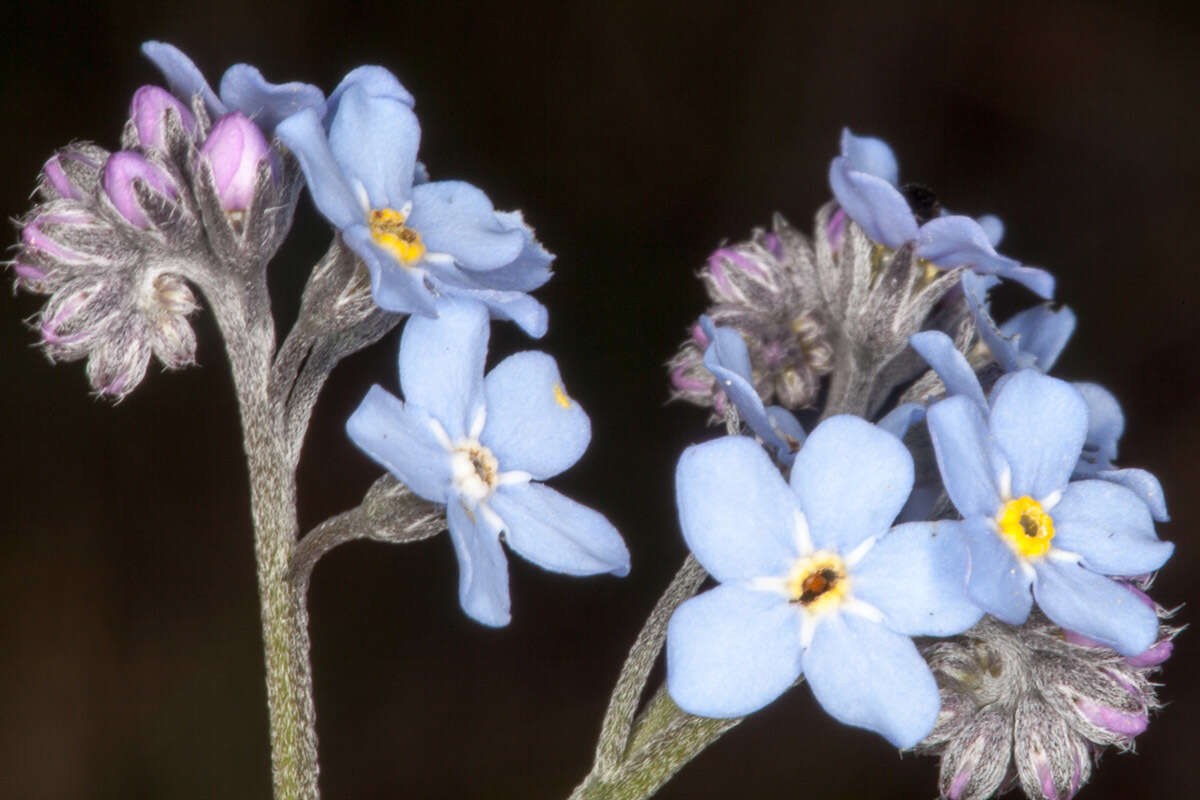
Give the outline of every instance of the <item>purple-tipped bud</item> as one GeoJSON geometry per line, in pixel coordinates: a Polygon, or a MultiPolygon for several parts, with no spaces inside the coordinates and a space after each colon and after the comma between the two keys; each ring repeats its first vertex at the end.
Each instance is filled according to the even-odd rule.
{"type": "Polygon", "coordinates": [[[39,180],[39,192],[48,200],[67,199],[81,201],[90,198],[99,182],[102,169],[109,155],[108,151],[89,143],[76,143],[58,152],[44,164],[39,180]]]}
{"type": "Polygon", "coordinates": [[[128,151],[119,151],[111,155],[105,166],[102,182],[105,193],[118,213],[133,226],[143,230],[151,228],[151,222],[134,186],[139,183],[153,192],[177,201],[179,194],[179,189],[171,175],[136,152],[128,151]]]}
{"type": "Polygon", "coordinates": [[[1024,791],[1031,800],[1070,800],[1090,776],[1092,765],[1091,752],[1085,740],[1078,736],[1060,715],[1037,694],[1029,694],[1022,698],[1015,715],[1013,752],[1018,774],[1024,791]]]}
{"type": "MultiPolygon", "coordinates": [[[[1160,634],[1156,642],[1141,654],[1124,658],[1125,663],[1137,668],[1147,668],[1159,666],[1169,658],[1174,650],[1172,640],[1178,631],[1168,628],[1160,629],[1160,634]]],[[[1132,583],[1121,581],[1118,582],[1161,617],[1170,617],[1169,612],[1162,610],[1151,597],[1132,583]]],[[[1066,641],[1084,647],[1106,648],[1106,646],[1079,633],[1064,629],[1063,634],[1066,641]]]]}
{"type": "Polygon", "coordinates": [[[947,745],[941,766],[939,789],[945,800],[982,800],[994,796],[1008,774],[1011,759],[1012,737],[1011,709],[991,706],[977,713],[967,726],[947,745]]]}
{"type": "Polygon", "coordinates": [[[240,112],[234,112],[218,119],[200,150],[199,158],[211,166],[216,190],[223,208],[230,213],[243,212],[248,209],[253,198],[260,164],[271,159],[271,148],[258,126],[240,112]]]}
{"type": "Polygon", "coordinates": [[[194,136],[197,130],[197,119],[186,106],[164,89],[151,85],[141,87],[135,92],[131,104],[130,116],[137,136],[138,144],[145,150],[167,150],[167,116],[172,113],[177,114],[184,131],[194,136]]]}

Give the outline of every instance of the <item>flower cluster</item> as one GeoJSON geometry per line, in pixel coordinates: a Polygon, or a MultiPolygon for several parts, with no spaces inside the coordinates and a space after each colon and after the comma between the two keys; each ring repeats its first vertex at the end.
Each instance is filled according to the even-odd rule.
{"type": "MultiPolygon", "coordinates": [[[[895,745],[941,755],[943,797],[981,799],[1019,780],[1029,797],[1063,799],[1078,791],[1103,747],[1128,748],[1157,704],[1146,673],[1166,660],[1175,630],[1160,624],[1164,612],[1132,584],[1164,566],[1174,547],[1158,538],[1154,522],[1168,519],[1161,488],[1152,474],[1113,465],[1124,420],[1113,396],[1095,384],[1071,384],[1047,375],[1076,325],[1072,311],[1038,305],[999,325],[991,317],[987,293],[1003,277],[1050,297],[1054,278],[994,252],[1003,228],[996,219],[947,215],[924,186],[898,186],[896,159],[885,143],[845,132],[829,176],[836,203],[819,211],[811,243],[784,223],[711,263],[701,277],[720,308],[764,275],[787,274],[797,287],[755,303],[725,326],[711,309],[670,367],[674,394],[713,408],[757,437],[730,436],[685,450],[677,469],[677,500],[682,533],[696,558],[720,585],[680,605],[668,628],[668,686],[675,703],[692,714],[716,717],[744,716],[770,702],[803,676],[824,708],[837,720],[879,732],[895,745]],[[787,409],[765,404],[785,395],[767,380],[760,331],[789,314],[817,318],[828,348],[824,373],[810,372],[807,398],[825,397],[823,420],[808,435],[787,409]],[[786,274],[762,268],[783,253],[792,253],[786,274]]],[[[807,335],[799,326],[777,352],[803,352],[807,335]]]]}

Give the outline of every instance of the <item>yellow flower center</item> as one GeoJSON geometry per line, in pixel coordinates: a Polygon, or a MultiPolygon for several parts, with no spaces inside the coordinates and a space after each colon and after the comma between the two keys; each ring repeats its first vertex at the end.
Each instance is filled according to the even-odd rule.
{"type": "Polygon", "coordinates": [[[405,225],[406,216],[403,212],[388,208],[370,210],[368,217],[368,223],[373,241],[393,255],[402,265],[409,266],[420,260],[427,251],[418,232],[405,225]]]}
{"type": "Polygon", "coordinates": [[[1050,549],[1054,533],[1054,528],[1052,518],[1037,501],[1028,496],[1023,496],[1006,503],[995,520],[1001,535],[1017,553],[1026,557],[1040,557],[1050,549]]]}
{"type": "Polygon", "coordinates": [[[839,603],[849,591],[849,584],[844,564],[836,554],[826,551],[818,551],[810,556],[797,561],[787,580],[787,588],[791,602],[800,604],[812,613],[826,610],[839,603]]]}

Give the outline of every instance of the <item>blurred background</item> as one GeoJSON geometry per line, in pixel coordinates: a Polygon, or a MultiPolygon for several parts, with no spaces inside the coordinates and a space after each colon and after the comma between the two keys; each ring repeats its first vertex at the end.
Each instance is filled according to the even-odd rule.
{"type": "MultiPolygon", "coordinates": [[[[712,436],[699,409],[670,404],[663,365],[706,302],[694,271],[720,242],[744,238],[778,210],[804,230],[829,194],[825,175],[842,126],[889,140],[906,179],[929,184],[955,211],[999,214],[1008,225],[1003,253],[1053,270],[1080,323],[1056,373],[1105,383],[1123,403],[1128,420],[1120,461],[1160,476],[1174,520],[1159,530],[1179,547],[1155,588],[1165,605],[1190,601],[1199,566],[1195,530],[1200,517],[1200,317],[1199,313],[1200,27],[1165,4],[969,3],[399,3],[292,2],[272,5],[219,0],[194,7],[169,3],[8,4],[1,14],[3,216],[23,214],[40,165],[61,144],[87,138],[115,150],[132,91],[159,78],[137,49],[143,39],[169,40],[191,55],[215,85],[226,65],[248,60],[274,80],[306,80],[328,89],[359,63],[385,64],[414,92],[423,129],[422,158],[436,178],[463,178],[483,188],[500,209],[520,208],[557,259],[557,277],[538,295],[551,312],[550,334],[535,345],[556,355],[570,391],[591,414],[595,435],[587,456],[553,485],[606,513],[627,537],[635,568],[627,578],[568,579],[511,559],[514,623],[500,631],[473,624],[457,607],[455,558],[445,536],[401,547],[359,542],[336,551],[317,568],[310,597],[324,797],[564,798],[589,769],[600,718],[626,649],[685,554],[673,509],[672,468],[683,446],[712,436]]],[[[0,488],[0,796],[18,798],[268,798],[271,786],[246,478],[229,372],[211,318],[197,314],[199,367],[168,375],[154,367],[141,387],[118,406],[90,398],[81,363],[49,366],[25,324],[41,301],[0,291],[0,488]]],[[[801,687],[753,716],[684,769],[660,797],[920,798],[935,795],[936,761],[898,755],[881,737],[835,724],[801,687]]],[[[1084,798],[1198,797],[1198,636],[1186,631],[1164,673],[1166,707],[1138,741],[1139,755],[1107,755],[1084,798]]],[[[395,335],[337,368],[317,409],[300,472],[302,528],[356,504],[380,470],[346,441],[341,426],[372,382],[395,389],[395,335]]],[[[326,246],[330,231],[304,198],[293,236],[270,270],[281,325],[291,323],[305,272],[326,246]]],[[[512,325],[494,327],[493,352],[502,355],[532,346],[512,325]]]]}

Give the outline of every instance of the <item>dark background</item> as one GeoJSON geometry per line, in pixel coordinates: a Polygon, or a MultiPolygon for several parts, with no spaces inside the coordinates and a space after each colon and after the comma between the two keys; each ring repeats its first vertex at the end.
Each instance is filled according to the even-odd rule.
{"type": "MultiPolygon", "coordinates": [[[[465,4],[296,2],[270,7],[221,0],[193,8],[166,3],[10,4],[3,14],[3,215],[21,215],[42,160],[71,139],[92,139],[115,149],[132,90],[158,77],[136,46],[147,37],[174,42],[216,81],[227,64],[249,60],[273,80],[304,79],[328,89],[358,63],[389,66],[416,96],[424,133],[422,157],[436,177],[464,178],[485,189],[500,209],[520,207],[557,258],[557,276],[539,295],[552,312],[550,334],[536,346],[556,354],[570,389],[592,415],[595,437],[586,457],[554,485],[609,515],[626,536],[635,566],[629,578],[564,579],[512,559],[513,624],[496,632],[469,621],[456,606],[456,564],[445,536],[403,547],[358,542],[333,553],[317,570],[310,595],[323,789],[326,797],[563,798],[587,772],[605,699],[629,643],[685,553],[673,512],[672,467],[683,446],[709,436],[698,409],[668,404],[663,364],[705,301],[693,271],[721,240],[743,238],[778,209],[803,229],[829,195],[825,174],[842,125],[890,140],[906,177],[930,184],[956,211],[999,213],[1009,226],[1003,252],[1053,270],[1081,322],[1057,374],[1105,382],[1123,402],[1128,420],[1121,461],[1159,474],[1175,520],[1160,531],[1179,546],[1156,587],[1163,603],[1189,601],[1197,569],[1200,325],[1197,315],[1200,29],[1166,6],[1065,3],[763,3],[465,4]]],[[[153,367],[143,386],[117,407],[89,396],[81,364],[49,366],[24,325],[38,299],[0,293],[3,534],[0,538],[0,796],[18,798],[260,798],[269,796],[268,754],[247,489],[229,373],[210,317],[197,315],[200,368],[169,375],[153,367]]],[[[661,797],[930,798],[935,792],[935,761],[897,755],[881,737],[833,723],[801,688],[757,714],[689,765],[661,797]]],[[[1085,798],[1197,797],[1197,636],[1185,632],[1165,672],[1167,707],[1138,741],[1139,756],[1106,756],[1085,798]]],[[[356,503],[380,470],[347,442],[340,426],[372,382],[394,386],[395,336],[339,367],[319,405],[300,474],[303,528],[356,503]]],[[[290,320],[305,271],[329,239],[305,198],[292,241],[271,268],[281,319],[290,320]]],[[[494,352],[531,346],[512,326],[494,327],[494,352]]]]}

